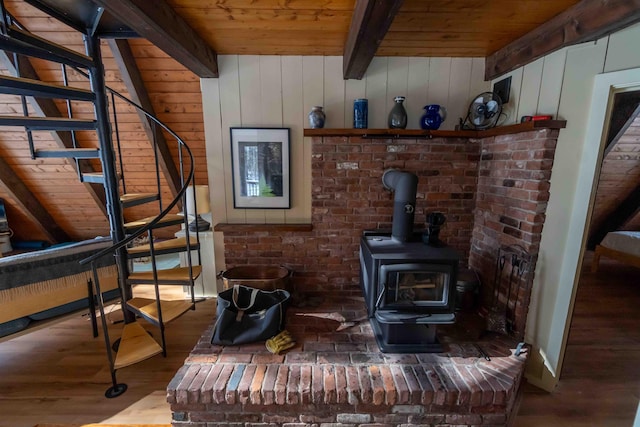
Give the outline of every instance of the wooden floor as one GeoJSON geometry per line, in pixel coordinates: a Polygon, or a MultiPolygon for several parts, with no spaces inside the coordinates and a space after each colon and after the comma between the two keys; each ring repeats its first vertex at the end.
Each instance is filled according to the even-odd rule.
{"type": "MultiPolygon", "coordinates": [[[[216,302],[209,300],[197,304],[197,308],[167,326],[168,357],[157,356],[139,364],[122,369],[117,373],[119,381],[128,384],[129,390],[118,398],[106,399],[103,394],[110,383],[103,338],[92,339],[88,316],[76,315],[41,330],[0,343],[0,427],[32,427],[38,424],[139,423],[162,424],[170,423],[169,408],[165,401],[165,387],[214,315],[216,302]]],[[[551,394],[527,387],[515,427],[581,426],[616,427],[632,426],[640,394],[640,270],[605,261],[600,272],[594,275],[585,271],[580,284],[563,374],[557,390],[551,394]]],[[[118,336],[122,324],[111,324],[112,338],[118,336]]],[[[115,313],[106,317],[114,321],[121,316],[115,313]]],[[[149,325],[148,329],[157,337],[158,331],[149,325]]]]}

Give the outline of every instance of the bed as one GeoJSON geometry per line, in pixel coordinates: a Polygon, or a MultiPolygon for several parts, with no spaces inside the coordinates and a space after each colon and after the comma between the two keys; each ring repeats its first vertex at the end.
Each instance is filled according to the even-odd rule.
{"type": "MultiPolygon", "coordinates": [[[[91,265],[80,265],[79,261],[111,245],[111,238],[98,238],[62,246],[0,258],[0,337],[15,333],[25,328],[34,320],[42,320],[88,307],[90,303],[89,281],[92,277],[91,265]]],[[[99,259],[97,264],[101,287],[104,296],[108,299],[118,296],[117,270],[113,256],[106,256],[99,259]]]]}
{"type": "Polygon", "coordinates": [[[631,265],[640,268],[640,231],[617,231],[608,233],[598,246],[597,244],[591,267],[592,272],[597,272],[599,267],[600,257],[602,256],[614,259],[623,263],[631,265]]]}

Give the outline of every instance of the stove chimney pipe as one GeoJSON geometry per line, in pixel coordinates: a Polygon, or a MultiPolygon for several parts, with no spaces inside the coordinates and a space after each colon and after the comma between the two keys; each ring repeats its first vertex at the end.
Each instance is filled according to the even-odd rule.
{"type": "Polygon", "coordinates": [[[414,217],[418,179],[415,174],[408,172],[404,172],[393,169],[388,169],[383,173],[382,180],[385,189],[390,190],[395,192],[394,199],[394,207],[392,223],[392,238],[399,241],[405,242],[410,240],[413,230],[414,217]]]}

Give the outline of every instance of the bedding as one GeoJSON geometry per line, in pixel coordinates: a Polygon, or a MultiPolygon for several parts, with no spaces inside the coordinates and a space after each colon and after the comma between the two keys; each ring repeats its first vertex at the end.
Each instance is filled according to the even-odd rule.
{"type": "MultiPolygon", "coordinates": [[[[111,245],[111,238],[98,238],[48,249],[20,254],[0,259],[0,337],[24,328],[32,320],[41,320],[88,306],[88,282],[92,277],[91,265],[80,265],[79,261],[111,245]]],[[[108,255],[99,259],[97,265],[103,295],[113,298],[117,293],[117,270],[113,256],[108,255]]]]}
{"type": "Polygon", "coordinates": [[[598,272],[600,257],[603,256],[614,259],[624,263],[640,267],[640,232],[636,231],[618,231],[608,233],[598,246],[596,246],[591,268],[592,272],[598,272]]]}

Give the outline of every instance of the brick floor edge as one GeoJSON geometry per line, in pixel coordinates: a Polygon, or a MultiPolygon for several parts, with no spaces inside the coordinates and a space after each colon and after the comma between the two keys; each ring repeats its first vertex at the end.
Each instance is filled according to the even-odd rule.
{"type": "Polygon", "coordinates": [[[262,343],[233,346],[219,346],[210,344],[213,328],[211,324],[168,386],[167,399],[172,409],[172,426],[179,427],[245,426],[319,426],[505,426],[509,420],[523,376],[526,354],[514,355],[516,343],[509,337],[491,335],[479,340],[447,330],[438,330],[438,335],[446,350],[441,353],[401,354],[380,352],[365,314],[364,302],[360,296],[338,299],[326,298],[318,307],[300,307],[289,309],[287,316],[287,328],[297,341],[296,346],[280,355],[270,354],[262,343]],[[490,360],[483,359],[478,346],[489,356],[490,360]]]}

